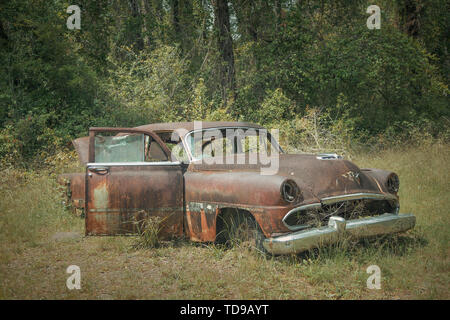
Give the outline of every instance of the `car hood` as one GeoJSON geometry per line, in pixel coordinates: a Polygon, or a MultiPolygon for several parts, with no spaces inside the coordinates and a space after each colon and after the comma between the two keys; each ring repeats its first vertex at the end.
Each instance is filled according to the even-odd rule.
{"type": "MultiPolygon", "coordinates": [[[[332,196],[367,192],[370,193],[383,193],[380,183],[373,177],[350,161],[341,159],[329,159],[325,160],[321,159],[315,155],[305,154],[279,154],[278,165],[272,161],[272,167],[278,167],[278,170],[273,170],[276,175],[285,177],[294,180],[300,188],[304,199],[304,203],[312,202],[316,202],[323,198],[332,196]]],[[[198,161],[191,163],[190,170],[195,171],[226,171],[230,172],[241,171],[250,171],[256,174],[261,174],[261,169],[269,167],[260,163],[251,164],[248,155],[239,155],[234,157],[216,158],[216,163],[212,163],[214,159],[209,159],[208,163],[205,161],[198,161]]],[[[267,179],[270,179],[270,175],[267,175],[267,179]]]]}

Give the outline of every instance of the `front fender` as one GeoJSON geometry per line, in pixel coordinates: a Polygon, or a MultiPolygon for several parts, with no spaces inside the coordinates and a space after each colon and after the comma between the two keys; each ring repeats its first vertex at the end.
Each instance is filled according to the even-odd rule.
{"type": "MultiPolygon", "coordinates": [[[[362,172],[373,179],[377,184],[378,187],[381,192],[386,193],[390,193],[388,189],[387,188],[387,181],[390,175],[395,174],[394,172],[385,170],[368,168],[366,169],[361,169],[362,172]]],[[[396,193],[395,195],[398,197],[396,193]]]]}
{"type": "Polygon", "coordinates": [[[216,234],[216,224],[217,216],[223,208],[234,208],[247,211],[252,214],[266,236],[270,236],[274,232],[286,232],[290,231],[282,224],[282,218],[295,204],[289,204],[281,198],[281,187],[286,177],[276,175],[272,176],[264,176],[254,172],[231,172],[227,171],[191,172],[185,173],[185,190],[186,204],[185,229],[188,237],[195,241],[214,241],[216,234]]]}

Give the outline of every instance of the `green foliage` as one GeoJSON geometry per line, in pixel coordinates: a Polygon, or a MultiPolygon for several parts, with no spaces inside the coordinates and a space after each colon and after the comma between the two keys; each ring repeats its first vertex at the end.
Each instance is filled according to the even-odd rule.
{"type": "Polygon", "coordinates": [[[276,123],[282,119],[290,119],[294,113],[295,107],[290,99],[285,96],[280,88],[278,88],[273,91],[268,91],[265,100],[262,102],[261,107],[256,114],[258,118],[256,119],[260,124],[270,125],[276,123]]]}
{"type": "Polygon", "coordinates": [[[127,126],[131,126],[156,122],[173,121],[179,120],[185,104],[189,98],[190,83],[189,76],[186,71],[187,62],[181,59],[177,48],[169,46],[162,46],[149,53],[143,52],[137,55],[129,48],[122,48],[128,52],[129,56],[126,62],[110,61],[114,66],[110,73],[110,79],[106,87],[118,110],[113,111],[119,119],[115,120],[127,126]]]}
{"type": "Polygon", "coordinates": [[[203,1],[98,1],[80,0],[81,16],[81,30],[67,30],[66,25],[68,1],[61,0],[43,1],[12,0],[0,3],[0,154],[3,164],[29,165],[32,158],[36,163],[69,144],[71,139],[86,135],[89,126],[132,126],[161,121],[228,120],[252,121],[281,130],[283,143],[293,143],[292,148],[299,150],[322,148],[342,149],[356,142],[371,144],[377,141],[392,142],[401,137],[424,135],[448,137],[449,117],[448,90],[448,42],[449,18],[448,1],[436,0],[421,1],[407,0],[418,9],[419,29],[412,37],[407,31],[409,21],[407,1],[380,1],[382,24],[381,30],[368,30],[366,8],[372,3],[362,0],[321,2],[317,1],[231,1],[229,5],[235,65],[235,91],[223,96],[221,72],[223,68],[222,53],[218,47],[213,5],[203,1]]]}
{"type": "Polygon", "coordinates": [[[207,89],[204,83],[204,79],[200,78],[197,84],[194,89],[192,96],[192,104],[186,107],[185,111],[187,116],[189,115],[189,120],[201,120],[205,119],[208,112],[211,108],[211,102],[206,101],[207,97],[206,98],[206,93],[207,89]]]}
{"type": "Polygon", "coordinates": [[[208,94],[208,89],[204,82],[204,78],[199,78],[198,82],[195,86],[191,98],[192,103],[185,106],[184,114],[185,120],[190,121],[234,121],[233,117],[229,113],[227,109],[216,105],[215,101],[209,99],[208,94]]]}
{"type": "MultiPolygon", "coordinates": [[[[329,30],[324,27],[322,37],[318,36],[313,29],[301,29],[305,25],[312,24],[311,18],[295,11],[287,19],[286,30],[269,44],[258,43],[255,47],[253,57],[242,56],[246,64],[253,60],[259,61],[260,67],[243,81],[239,103],[251,102],[250,109],[247,103],[240,108],[250,117],[255,111],[260,114],[267,105],[266,100],[273,86],[279,86],[287,97],[295,103],[295,114],[302,116],[309,105],[315,105],[327,111],[335,119],[342,119],[356,136],[366,132],[372,135],[380,133],[391,127],[397,132],[402,132],[402,122],[415,123],[424,119],[438,121],[449,117],[448,98],[449,89],[440,77],[436,69],[430,62],[430,56],[419,43],[408,37],[391,25],[385,25],[379,30],[368,30],[364,24],[355,20],[345,29],[346,23],[329,30]]],[[[282,103],[276,113],[271,107],[265,112],[279,119],[288,119],[289,115],[284,113],[282,103]]]]}
{"type": "MultiPolygon", "coordinates": [[[[94,101],[97,94],[97,80],[95,72],[84,62],[82,57],[76,53],[74,46],[66,37],[65,20],[59,13],[65,8],[58,2],[35,1],[31,6],[27,1],[13,1],[1,4],[0,21],[6,36],[1,39],[0,56],[0,93],[1,113],[0,124],[3,128],[2,133],[17,140],[17,145],[8,147],[13,148],[24,161],[38,154],[45,149],[51,149],[86,130],[86,119],[82,116],[96,114],[94,101]]],[[[4,155],[5,150],[0,151],[4,155]]]]}

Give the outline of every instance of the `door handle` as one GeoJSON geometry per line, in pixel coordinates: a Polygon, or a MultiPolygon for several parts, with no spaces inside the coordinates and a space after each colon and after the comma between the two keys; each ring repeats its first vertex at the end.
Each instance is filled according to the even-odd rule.
{"type": "Polygon", "coordinates": [[[89,171],[91,171],[101,175],[104,175],[108,173],[109,171],[109,167],[100,166],[98,166],[93,167],[89,167],[89,171]]]}

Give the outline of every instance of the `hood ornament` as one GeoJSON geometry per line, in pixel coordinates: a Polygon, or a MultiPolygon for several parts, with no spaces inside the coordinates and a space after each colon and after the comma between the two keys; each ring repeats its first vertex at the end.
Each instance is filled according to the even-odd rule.
{"type": "Polygon", "coordinates": [[[320,160],[328,160],[343,159],[343,157],[335,153],[319,153],[316,158],[320,160]]]}

